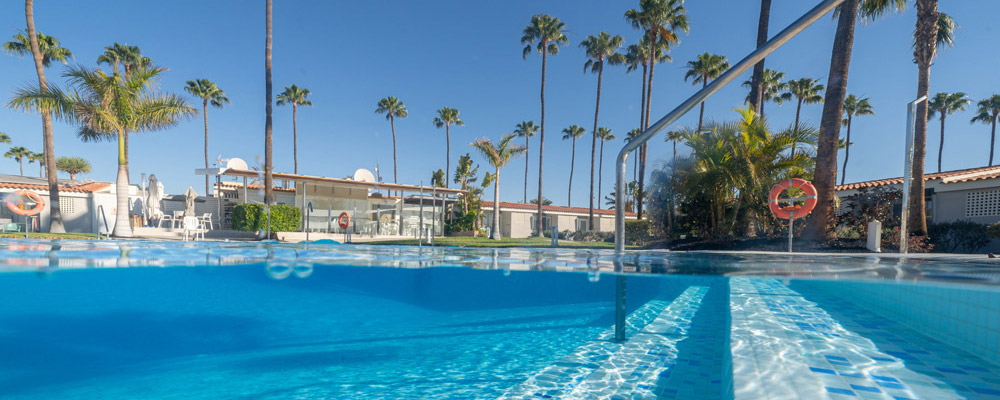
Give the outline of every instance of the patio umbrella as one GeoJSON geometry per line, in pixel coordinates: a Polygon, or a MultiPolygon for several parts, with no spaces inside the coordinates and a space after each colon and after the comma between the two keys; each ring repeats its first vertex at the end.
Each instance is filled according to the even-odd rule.
{"type": "Polygon", "coordinates": [[[195,211],[195,198],[198,196],[193,187],[189,187],[184,193],[185,201],[185,207],[184,216],[196,216],[195,211]]]}
{"type": "Polygon", "coordinates": [[[149,184],[145,202],[148,209],[148,214],[149,218],[159,218],[162,214],[160,207],[161,201],[163,197],[163,184],[159,182],[154,173],[149,176],[149,184]]]}

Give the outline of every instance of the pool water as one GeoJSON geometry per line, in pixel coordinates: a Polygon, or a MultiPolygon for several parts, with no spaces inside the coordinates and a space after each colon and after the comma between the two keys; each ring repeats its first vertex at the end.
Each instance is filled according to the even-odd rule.
{"type": "Polygon", "coordinates": [[[1000,399],[1000,265],[988,260],[703,253],[631,252],[623,256],[592,250],[475,249],[276,244],[50,241],[0,241],[0,398],[23,399],[545,399],[1000,399]],[[616,310],[624,298],[625,341],[615,341],[616,310]]]}

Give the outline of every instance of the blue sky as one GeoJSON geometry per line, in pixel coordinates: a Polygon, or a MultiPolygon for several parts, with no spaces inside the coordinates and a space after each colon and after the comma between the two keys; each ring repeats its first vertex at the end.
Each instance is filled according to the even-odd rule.
{"type": "MultiPolygon", "coordinates": [[[[431,125],[438,107],[458,107],[467,126],[452,129],[452,167],[460,154],[473,150],[466,144],[478,137],[498,138],[523,120],[539,120],[539,55],[522,60],[519,36],[533,14],[545,12],[566,21],[570,43],[548,65],[544,195],[559,204],[565,204],[570,162],[570,144],[561,140],[561,129],[571,124],[592,127],[596,76],[583,72],[584,52],[577,45],[588,35],[607,30],[633,44],[640,36],[621,15],[638,1],[531,1],[477,2],[443,1],[430,2],[388,1],[354,2],[275,1],[274,10],[274,92],[292,83],[312,90],[313,107],[299,109],[299,173],[337,177],[380,164],[384,179],[391,181],[392,148],[389,122],[373,112],[378,99],[392,94],[405,102],[410,116],[397,122],[400,183],[429,182],[431,171],[444,167],[444,131],[431,125]]],[[[72,1],[38,1],[35,6],[36,25],[41,32],[58,37],[75,55],[75,63],[91,66],[104,47],[116,41],[138,46],[159,65],[169,68],[159,85],[164,90],[181,93],[186,79],[210,78],[226,91],[233,104],[221,110],[209,109],[210,156],[241,157],[251,162],[263,152],[264,94],[263,81],[264,1],[176,1],[172,3],[113,1],[102,7],[85,7],[72,1]]],[[[847,173],[848,182],[900,175],[906,103],[916,95],[916,71],[910,48],[915,13],[913,8],[870,25],[858,24],[848,92],[871,98],[877,115],[856,118],[852,131],[854,146],[847,173]]],[[[672,51],[673,63],[658,65],[654,79],[653,112],[657,119],[696,90],[683,80],[685,63],[704,51],[726,55],[734,63],[754,48],[759,2],[703,0],[687,2],[691,30],[672,51]]],[[[932,70],[931,93],[963,91],[975,100],[1000,92],[1000,52],[996,51],[994,26],[1000,2],[941,2],[960,26],[956,47],[941,52],[932,70]]],[[[168,130],[134,136],[130,143],[132,181],[142,172],[158,174],[170,193],[180,193],[190,185],[203,191],[203,180],[192,172],[202,164],[202,122],[199,116],[168,130]]],[[[613,159],[626,132],[638,125],[640,73],[625,74],[623,67],[605,69],[600,125],[612,128],[619,140],[605,146],[604,193],[609,192],[613,181],[613,159]]],[[[790,78],[813,77],[826,82],[835,21],[827,16],[766,60],[768,67],[784,71],[790,78]]],[[[968,124],[972,110],[949,117],[944,160],[945,170],[981,166],[988,162],[989,126],[968,124]]],[[[71,124],[55,124],[56,155],[86,157],[95,167],[89,179],[113,181],[116,173],[114,143],[80,143],[71,124]]],[[[0,108],[0,130],[9,134],[17,144],[41,151],[40,117],[0,108]]],[[[292,172],[291,108],[275,107],[275,170],[292,172]]],[[[8,95],[21,85],[36,81],[31,60],[0,55],[0,90],[8,95]]],[[[735,83],[707,101],[706,119],[732,119],[747,90],[735,83]]],[[[588,192],[589,141],[578,142],[572,204],[585,206],[588,192]]],[[[773,0],[771,25],[772,35],[806,11],[814,1],[773,0]]],[[[518,158],[502,171],[501,200],[521,200],[525,161],[518,158]]],[[[0,36],[7,38],[24,26],[22,2],[10,1],[0,6],[0,36]]],[[[785,127],[794,119],[794,104],[765,106],[772,126],[785,127]]],[[[931,120],[928,133],[928,171],[936,170],[938,120],[931,120]]],[[[648,158],[652,168],[670,159],[669,145],[655,138],[648,158]]],[[[529,187],[537,186],[537,135],[532,145],[529,187]]],[[[818,124],[821,104],[803,107],[804,123],[818,124]]],[[[63,84],[61,64],[48,68],[49,82],[63,84]]],[[[14,160],[0,159],[1,173],[18,173],[14,160]]],[[[697,124],[697,111],[678,121],[682,127],[697,124]]],[[[37,174],[37,164],[31,164],[25,173],[37,174]]]]}

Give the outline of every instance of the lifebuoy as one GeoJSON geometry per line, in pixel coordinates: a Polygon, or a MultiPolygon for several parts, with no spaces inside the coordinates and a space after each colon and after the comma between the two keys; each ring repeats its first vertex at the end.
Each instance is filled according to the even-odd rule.
{"type": "Polygon", "coordinates": [[[347,229],[350,225],[350,215],[345,211],[340,214],[338,218],[338,224],[341,229],[347,229]]]}
{"type": "Polygon", "coordinates": [[[797,219],[802,218],[809,214],[815,207],[817,203],[817,192],[814,186],[809,182],[803,179],[795,178],[781,181],[772,188],[768,197],[768,203],[770,211],[777,217],[783,219],[797,219]],[[790,203],[784,206],[780,205],[778,198],[781,193],[790,188],[797,188],[805,191],[805,197],[792,199],[795,200],[804,200],[803,204],[796,205],[790,203]]]}
{"type": "Polygon", "coordinates": [[[6,206],[15,214],[25,216],[33,216],[41,213],[45,206],[45,202],[43,198],[34,192],[26,190],[17,190],[6,197],[6,206]],[[21,201],[24,196],[35,202],[35,206],[30,209],[25,209],[25,202],[21,201]]]}

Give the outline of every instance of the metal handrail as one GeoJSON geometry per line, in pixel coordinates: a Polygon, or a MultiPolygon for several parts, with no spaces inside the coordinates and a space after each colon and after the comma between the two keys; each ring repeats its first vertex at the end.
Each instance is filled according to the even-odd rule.
{"type": "Polygon", "coordinates": [[[306,240],[308,243],[309,239],[310,223],[311,215],[313,211],[313,206],[311,202],[308,202],[307,207],[307,211],[305,227],[306,233],[306,240]]]}
{"type": "Polygon", "coordinates": [[[927,96],[923,96],[907,104],[907,114],[904,159],[903,186],[900,233],[900,253],[908,253],[908,240],[909,236],[908,223],[910,211],[909,203],[912,180],[912,170],[914,135],[914,129],[916,118],[915,114],[917,105],[928,100],[927,96]]]}
{"type": "Polygon", "coordinates": [[[617,157],[615,190],[616,194],[615,223],[615,250],[619,253],[624,251],[625,240],[624,236],[625,210],[625,171],[628,155],[633,151],[670,125],[686,113],[736,79],[743,73],[823,16],[846,0],[825,0],[812,9],[747,56],[705,87],[694,94],[623,147],[617,157]]]}
{"type": "MultiPolygon", "coordinates": [[[[110,234],[111,232],[107,224],[106,215],[104,211],[103,205],[98,205],[97,211],[101,218],[102,219],[105,231],[105,238],[110,238],[110,234]]],[[[98,239],[100,239],[100,229],[98,229],[98,239]]]]}

